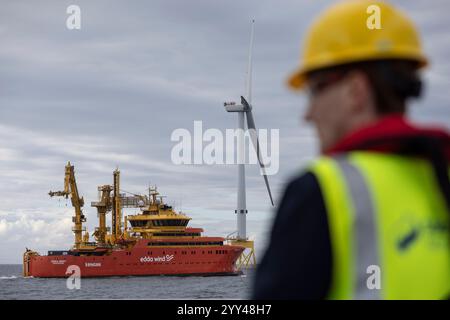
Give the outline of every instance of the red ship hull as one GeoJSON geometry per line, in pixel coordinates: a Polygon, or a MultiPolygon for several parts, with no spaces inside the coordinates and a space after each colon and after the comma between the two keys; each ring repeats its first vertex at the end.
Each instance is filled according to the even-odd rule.
{"type": "MultiPolygon", "coordinates": [[[[243,247],[230,245],[204,246],[191,246],[187,244],[183,246],[148,246],[148,240],[141,240],[130,249],[113,249],[102,255],[76,255],[72,253],[63,255],[31,256],[27,266],[29,276],[50,278],[57,277],[69,277],[74,271],[68,266],[78,266],[82,277],[134,276],[167,275],[229,275],[238,274],[236,267],[236,261],[244,249],[243,247]]],[[[205,241],[207,237],[202,237],[205,241]]]]}

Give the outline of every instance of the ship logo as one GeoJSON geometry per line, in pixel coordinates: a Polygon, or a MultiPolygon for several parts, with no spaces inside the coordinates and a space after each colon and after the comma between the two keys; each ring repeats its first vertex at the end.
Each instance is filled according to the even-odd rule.
{"type": "Polygon", "coordinates": [[[174,255],[166,255],[164,256],[159,256],[155,257],[145,256],[140,258],[140,262],[142,263],[147,262],[169,262],[174,259],[174,255]]]}

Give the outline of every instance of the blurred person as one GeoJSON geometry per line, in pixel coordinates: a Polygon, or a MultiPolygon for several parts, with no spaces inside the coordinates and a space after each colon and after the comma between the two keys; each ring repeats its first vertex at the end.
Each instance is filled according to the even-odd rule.
{"type": "Polygon", "coordinates": [[[309,29],[304,44],[300,67],[289,80],[291,88],[307,91],[310,105],[303,119],[315,126],[320,144],[321,156],[287,185],[272,228],[270,242],[256,273],[252,299],[444,299],[450,297],[450,259],[449,236],[450,188],[449,178],[450,134],[443,129],[413,125],[406,117],[410,98],[419,98],[423,89],[420,72],[428,63],[414,25],[405,14],[386,2],[369,1],[342,1],[332,6],[319,16],[309,29]],[[380,10],[381,28],[368,28],[369,6],[375,4],[380,10]]]}

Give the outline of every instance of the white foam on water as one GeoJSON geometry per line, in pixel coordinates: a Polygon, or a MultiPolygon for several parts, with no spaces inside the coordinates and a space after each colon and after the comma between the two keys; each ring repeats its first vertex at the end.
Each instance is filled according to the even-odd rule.
{"type": "Polygon", "coordinates": [[[4,280],[15,279],[18,277],[16,276],[0,276],[0,280],[4,280]]]}

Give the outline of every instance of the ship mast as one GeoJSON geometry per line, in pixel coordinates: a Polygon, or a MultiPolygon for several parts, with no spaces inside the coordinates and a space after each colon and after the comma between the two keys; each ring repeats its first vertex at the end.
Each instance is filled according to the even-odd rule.
{"type": "Polygon", "coordinates": [[[75,237],[75,241],[74,245],[75,249],[79,249],[82,243],[82,234],[83,230],[82,223],[87,221],[82,211],[82,208],[84,204],[84,198],[79,196],[75,175],[74,166],[70,164],[70,160],[65,167],[64,191],[49,191],[50,197],[57,196],[62,196],[67,199],[70,194],[72,204],[75,210],[75,216],[71,217],[74,224],[73,230],[75,237]]]}

